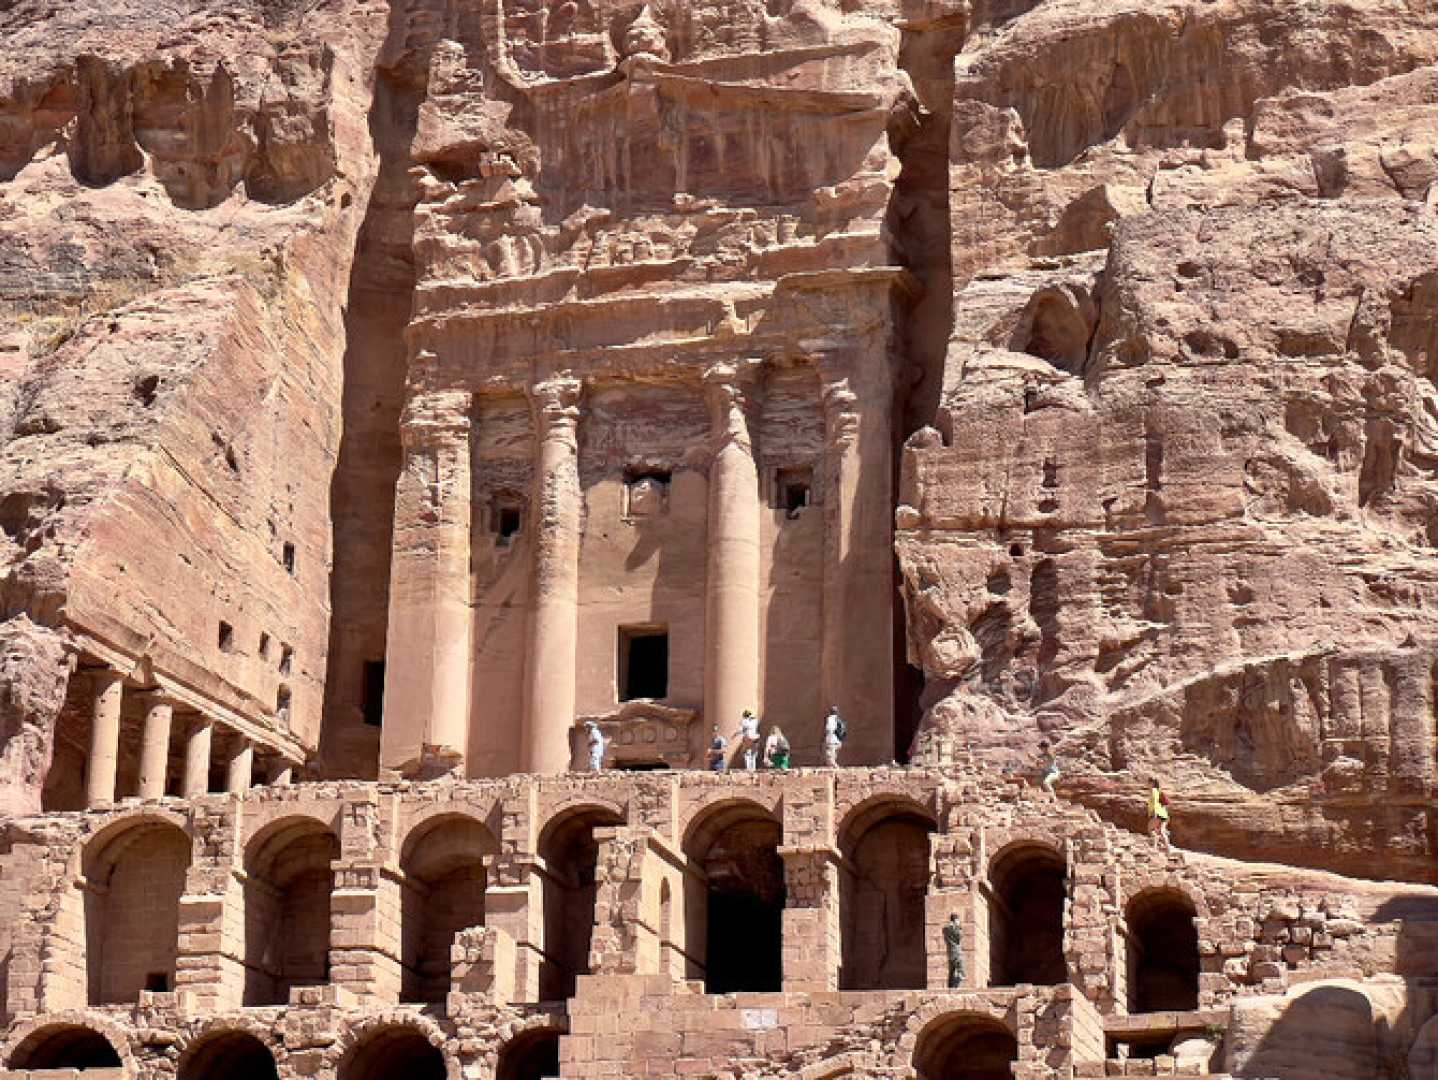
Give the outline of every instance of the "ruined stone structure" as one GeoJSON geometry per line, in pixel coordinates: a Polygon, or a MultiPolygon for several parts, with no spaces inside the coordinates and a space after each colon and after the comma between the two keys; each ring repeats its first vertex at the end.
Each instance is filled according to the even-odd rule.
{"type": "Polygon", "coordinates": [[[689,1076],[1056,1078],[1166,1074],[1364,1080],[1438,1076],[1438,652],[1431,614],[1438,603],[1438,9],[1424,0],[335,0],[0,2],[0,1030],[0,1076],[422,1078],[689,1076]],[[788,733],[793,770],[700,772],[714,728],[732,741],[744,708],[788,733]],[[1156,777],[1173,797],[1175,853],[1144,837],[1143,795],[1156,777]],[[840,769],[817,768],[830,704],[849,722],[840,769]],[[958,914],[966,980],[951,989],[942,929],[958,914]],[[1055,801],[1033,786],[1045,740],[1063,768],[1055,801]],[[586,720],[608,739],[603,773],[584,776],[586,720]]]}

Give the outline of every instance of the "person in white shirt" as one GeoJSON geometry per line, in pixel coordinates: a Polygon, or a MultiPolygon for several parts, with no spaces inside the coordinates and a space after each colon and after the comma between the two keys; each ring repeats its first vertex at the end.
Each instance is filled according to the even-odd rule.
{"type": "Polygon", "coordinates": [[[757,766],[759,747],[759,720],[752,710],[745,709],[741,718],[739,736],[746,771],[754,771],[757,766]]]}
{"type": "Polygon", "coordinates": [[[824,722],[824,762],[826,766],[837,767],[839,752],[847,733],[846,725],[839,713],[837,705],[831,705],[824,722]]]}
{"type": "Polygon", "coordinates": [[[607,741],[597,723],[592,720],[587,720],[586,725],[588,736],[589,770],[593,772],[602,771],[604,754],[607,746],[607,741]]]}

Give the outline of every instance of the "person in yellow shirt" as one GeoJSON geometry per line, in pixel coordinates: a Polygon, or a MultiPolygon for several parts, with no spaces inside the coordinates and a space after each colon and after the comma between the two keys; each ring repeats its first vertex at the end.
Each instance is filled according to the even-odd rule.
{"type": "Polygon", "coordinates": [[[1171,852],[1172,846],[1169,831],[1170,810],[1167,797],[1162,789],[1157,777],[1151,779],[1151,788],[1148,800],[1149,835],[1157,834],[1165,850],[1171,852]]]}

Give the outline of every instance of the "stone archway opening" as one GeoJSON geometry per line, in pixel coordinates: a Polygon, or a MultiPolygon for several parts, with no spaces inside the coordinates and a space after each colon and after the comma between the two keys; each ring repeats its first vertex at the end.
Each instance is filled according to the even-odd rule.
{"type": "Polygon", "coordinates": [[[884,816],[856,824],[840,842],[853,873],[844,873],[843,886],[841,990],[923,989],[927,981],[927,953],[925,939],[925,900],[929,885],[930,835],[935,823],[915,811],[890,809],[884,816]]]}
{"type": "Polygon", "coordinates": [[[1174,890],[1162,889],[1142,893],[1131,901],[1126,911],[1128,956],[1129,1012],[1195,1011],[1198,1007],[1200,966],[1195,907],[1186,895],[1174,890]]]}
{"type": "Polygon", "coordinates": [[[420,1030],[405,1026],[391,1026],[372,1031],[353,1047],[341,1062],[338,1072],[338,1080],[394,1080],[401,1077],[405,1080],[446,1080],[447,1070],[443,1054],[420,1030]]]}
{"type": "Polygon", "coordinates": [[[1022,846],[999,857],[991,866],[989,876],[991,889],[989,902],[990,986],[1010,986],[1022,984],[1055,985],[1068,981],[1067,966],[1063,950],[1063,925],[1067,886],[1065,859],[1053,850],[1042,846],[1022,846]]]}
{"type": "Polygon", "coordinates": [[[182,829],[168,821],[142,820],[124,825],[118,833],[102,833],[91,841],[82,857],[88,998],[90,1005],[137,1003],[140,990],[172,991],[174,984],[180,901],[192,855],[192,842],[182,829]]]}
{"type": "Polygon", "coordinates": [[[914,1054],[914,1065],[920,1080],[1012,1080],[1012,1066],[1018,1059],[1017,1039],[1002,1023],[985,1017],[965,1015],[938,1021],[921,1037],[914,1054]]]}
{"type": "Polygon", "coordinates": [[[778,851],[783,836],[779,822],[760,806],[746,803],[716,808],[691,832],[685,849],[704,877],[703,895],[693,884],[688,888],[686,917],[692,932],[695,925],[703,925],[705,993],[712,994],[743,992],[776,992],[782,989],[782,927],[786,896],[784,865],[778,851]]]}
{"type": "Polygon", "coordinates": [[[332,864],[339,854],[339,840],[329,828],[309,818],[279,824],[252,840],[246,860],[245,907],[245,1006],[287,1004],[293,987],[325,984],[329,977],[330,902],[334,887],[332,864]]]}
{"type": "Polygon", "coordinates": [[[471,817],[445,816],[419,826],[405,842],[400,859],[403,876],[401,912],[402,930],[401,1001],[436,1004],[445,1000],[451,984],[451,949],[457,932],[484,924],[487,877],[483,859],[498,849],[489,830],[471,817]]]}
{"type": "Polygon", "coordinates": [[[521,1034],[504,1047],[500,1055],[496,1072],[496,1080],[536,1080],[560,1076],[559,1053],[559,1034],[552,1031],[542,1031],[521,1034]]]}
{"type": "Polygon", "coordinates": [[[121,1068],[123,1064],[119,1054],[110,1040],[100,1033],[83,1025],[59,1024],[40,1028],[24,1039],[11,1054],[7,1067],[12,1070],[36,1070],[121,1068]]]}
{"type": "Polygon", "coordinates": [[[595,829],[621,824],[621,817],[608,808],[590,807],[566,815],[547,826],[538,847],[546,869],[543,886],[545,948],[540,970],[540,999],[554,1002],[574,996],[577,976],[588,973],[597,889],[596,874],[598,851],[595,829]]]}
{"type": "Polygon", "coordinates": [[[178,1072],[179,1080],[219,1080],[231,1077],[242,1077],[246,1080],[278,1080],[277,1064],[269,1048],[256,1036],[244,1031],[224,1031],[205,1036],[182,1058],[178,1072]]]}

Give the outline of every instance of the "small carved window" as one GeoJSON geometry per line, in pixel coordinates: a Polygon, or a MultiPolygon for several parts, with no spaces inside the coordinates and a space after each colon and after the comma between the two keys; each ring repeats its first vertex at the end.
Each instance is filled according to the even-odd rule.
{"type": "Polygon", "coordinates": [[[811,466],[781,467],[775,472],[773,507],[783,510],[787,518],[792,519],[799,517],[803,510],[810,505],[812,500],[813,471],[811,466]]]}
{"type": "Polygon", "coordinates": [[[226,621],[221,620],[218,625],[217,642],[219,649],[223,652],[234,652],[234,627],[226,621]]]}
{"type": "Polygon", "coordinates": [[[296,549],[294,544],[290,542],[283,543],[282,554],[282,561],[285,569],[292,577],[295,573],[296,565],[296,549]]]}
{"type": "Polygon", "coordinates": [[[268,660],[270,656],[271,646],[271,640],[270,635],[266,632],[261,632],[259,639],[258,649],[259,654],[262,659],[268,660]]]}
{"type": "Polygon", "coordinates": [[[673,473],[666,468],[631,467],[625,471],[623,516],[627,518],[640,518],[655,517],[667,513],[669,492],[673,473]]]}
{"type": "Polygon", "coordinates": [[[292,693],[288,686],[282,685],[277,689],[275,714],[278,722],[288,726],[292,703],[292,693]]]}
{"type": "Polygon", "coordinates": [[[513,543],[513,539],[522,532],[524,520],[524,500],[518,495],[511,492],[502,492],[495,495],[491,504],[489,519],[496,546],[501,548],[508,547],[513,543]]]}
{"type": "Polygon", "coordinates": [[[292,670],[294,651],[292,647],[286,644],[282,644],[281,648],[279,664],[279,673],[286,676],[290,675],[292,670]]]}
{"type": "Polygon", "coordinates": [[[620,701],[639,699],[664,699],[668,691],[669,641],[667,626],[631,626],[618,628],[618,697],[620,701]]]}

